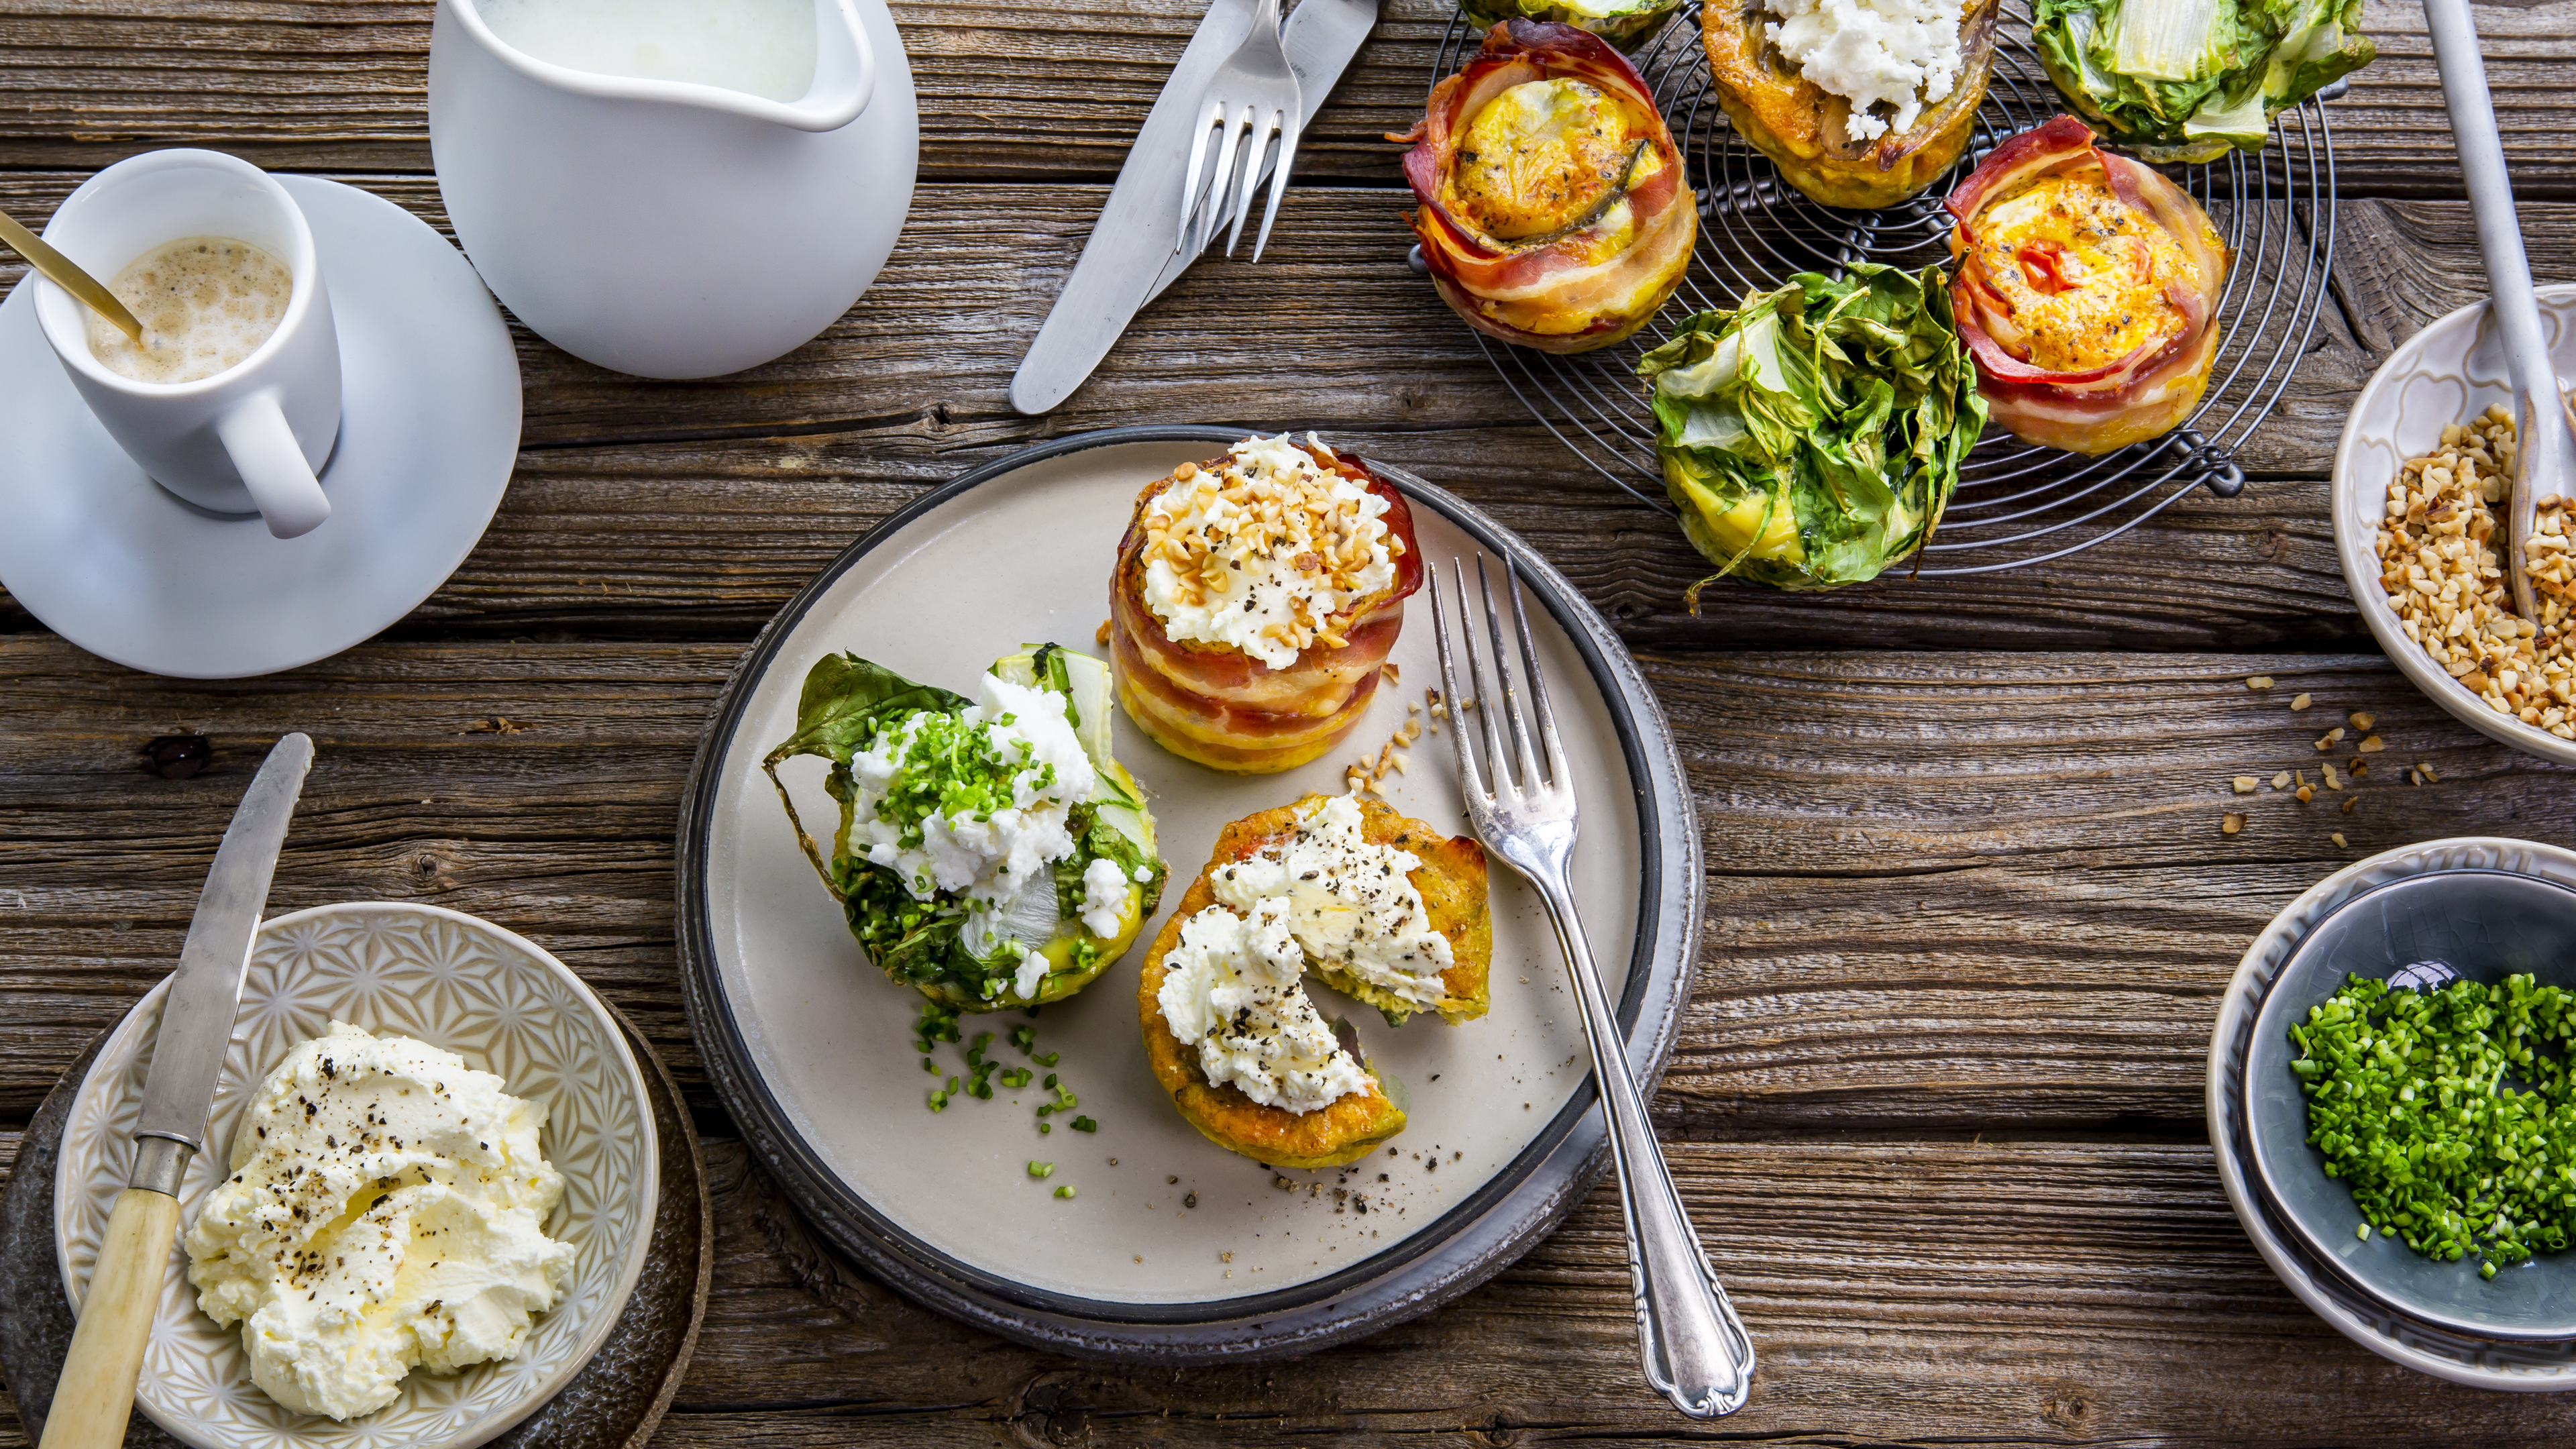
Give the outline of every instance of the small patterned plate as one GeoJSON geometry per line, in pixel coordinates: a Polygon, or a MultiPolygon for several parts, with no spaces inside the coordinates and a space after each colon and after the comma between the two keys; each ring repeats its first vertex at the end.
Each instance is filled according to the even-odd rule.
{"type": "MultiPolygon", "coordinates": [[[[2576,765],[2576,743],[2500,713],[2456,680],[2408,635],[2382,589],[2378,545],[2388,486],[2405,460],[2436,449],[2445,425],[2467,422],[2491,405],[2513,406],[2501,348],[2483,301],[2453,311],[2428,325],[2392,352],[2366,384],[2350,413],[2333,463],[2331,493],[2333,526],[2343,571],[2358,608],[2382,648],[2415,685],[2457,718],[2492,738],[2543,758],[2576,765]]],[[[2576,286],[2555,284],[2538,290],[2544,331],[2562,386],[2576,381],[2576,286]]]]}
{"type": "MultiPolygon", "coordinates": [[[[657,1143],[643,1076],[607,1010],[569,969],[533,943],[481,920],[434,906],[355,902],[314,908],[264,922],[252,956],[206,1141],[182,1180],[182,1230],[225,1164],[240,1111],[259,1082],[296,1043],[322,1032],[332,1018],[411,1036],[452,1051],[550,1109],[542,1149],[567,1179],[566,1197],[547,1230],[580,1248],[573,1281],[563,1301],[538,1321],[517,1361],[479,1366],[449,1378],[415,1372],[392,1406],[345,1424],[282,1409],[251,1381],[237,1329],[222,1329],[198,1311],[181,1249],[172,1249],[136,1401],[145,1414],[177,1438],[202,1449],[472,1449],[528,1416],[584,1367],[615,1323],[643,1270],[660,1183],[657,1143]]],[[[130,1166],[132,1129],[167,984],[163,982],[116,1029],[83,1082],[64,1132],[56,1180],[55,1246],[66,1289],[76,1306],[86,1288],[105,1221],[130,1166]]]]}

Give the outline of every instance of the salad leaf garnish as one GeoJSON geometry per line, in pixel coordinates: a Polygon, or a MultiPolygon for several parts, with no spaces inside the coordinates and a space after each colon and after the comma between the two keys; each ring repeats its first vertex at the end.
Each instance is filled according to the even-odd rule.
{"type": "Polygon", "coordinates": [[[2267,141],[2275,115],[2376,58],[2373,42],[2360,32],[2362,0],[2035,0],[2032,36],[2053,82],[2079,112],[2154,162],[2206,162],[2233,148],[2260,150],[2267,141]]]}

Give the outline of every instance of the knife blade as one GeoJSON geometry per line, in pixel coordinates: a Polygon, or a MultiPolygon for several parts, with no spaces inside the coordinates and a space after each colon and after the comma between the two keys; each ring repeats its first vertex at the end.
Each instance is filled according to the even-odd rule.
{"type": "MultiPolygon", "coordinates": [[[[1022,414],[1042,414],[1061,404],[1092,373],[1141,306],[1197,259],[1173,254],[1179,233],[1181,189],[1191,123],[1211,75],[1248,32],[1251,14],[1249,0],[1214,0],[1141,127],[1078,261],[1012,380],[1009,401],[1022,414]]],[[[1283,27],[1283,39],[1312,116],[1375,22],[1379,0],[1302,0],[1283,27]]]]}
{"type": "Polygon", "coordinates": [[[220,842],[167,993],[146,1077],[132,1173],[111,1214],[63,1367],[45,1415],[41,1449],[107,1449],[122,1442],[152,1317],[177,1229],[180,1178],[190,1155],[201,1149],[251,950],[280,849],[314,755],[310,739],[290,732],[273,747],[239,804],[220,842]]]}

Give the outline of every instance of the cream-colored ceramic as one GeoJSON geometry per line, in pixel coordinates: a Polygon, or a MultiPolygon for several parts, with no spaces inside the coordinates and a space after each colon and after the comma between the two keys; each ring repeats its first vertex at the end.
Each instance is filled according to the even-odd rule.
{"type": "MultiPolygon", "coordinates": [[[[1223,442],[1167,441],[1101,446],[1048,459],[986,484],[909,526],[885,554],[849,571],[803,616],[755,687],[718,770],[705,883],[718,979],[752,1065],[798,1138],[892,1226],[968,1270],[1071,1302],[1201,1306],[1275,1293],[1342,1272],[1436,1230],[1537,1143],[1591,1070],[1560,952],[1536,895],[1506,866],[1492,870],[1495,933],[1490,1014],[1454,1028],[1426,1012],[1400,1027],[1309,979],[1320,1010],[1350,1018],[1373,1061],[1410,1089],[1409,1125],[1386,1149],[1345,1171],[1278,1173],[1202,1139],[1165,1100],[1143,1057],[1136,999],[1141,957],[1228,822],[1316,791],[1341,792],[1345,765],[1384,746],[1438,676],[1427,604],[1416,602],[1390,658],[1402,682],[1382,689],[1348,742],[1311,766],[1269,776],[1225,776],[1165,752],[1119,715],[1114,748],[1147,790],[1172,882],[1139,944],[1080,995],[1042,1010],[1037,1036],[1098,1133],[1039,1132],[1040,1084],[925,1110],[930,1077],[911,1044],[920,997],[872,970],[797,845],[759,759],[792,732],[801,681],[815,658],[848,649],[917,679],[966,692],[992,658],[1050,639],[1095,655],[1118,543],[1137,491],[1181,462],[1222,453],[1223,442]],[[1028,1175],[1031,1159],[1055,1164],[1044,1181],[1028,1175]]],[[[1585,812],[1575,873],[1581,909],[1615,1001],[1637,938],[1642,865],[1636,796],[1601,689],[1559,622],[1536,607],[1531,617],[1585,812]]],[[[1466,830],[1448,737],[1426,734],[1382,787],[1392,806],[1456,834],[1466,830]]],[[[1475,556],[1476,541],[1429,506],[1415,507],[1415,529],[1427,561],[1475,556]]],[[[797,759],[782,769],[807,822],[836,820],[819,760],[797,759]]],[[[1004,1041],[1020,1014],[966,1017],[964,1032],[992,1031],[1005,1064],[1024,1062],[1004,1041]]],[[[940,1046],[942,1073],[961,1071],[957,1046],[940,1046]]]]}
{"type": "Polygon", "coordinates": [[[660,378],[708,377],[747,369],[803,345],[847,311],[880,270],[906,217],[916,172],[918,115],[903,47],[883,0],[813,0],[818,41],[813,86],[799,101],[781,102],[703,84],[611,76],[569,69],[525,54],[497,38],[469,0],[438,0],[432,34],[428,104],[433,163],[456,237],[492,291],[534,332],[579,357],[621,372],[660,378]]]}
{"type": "MultiPolygon", "coordinates": [[[[612,1017],[569,969],[528,940],[463,913],[401,902],[320,906],[263,923],[248,971],[207,1140],[182,1182],[182,1233],[227,1161],[234,1128],[248,1095],[293,1045],[321,1032],[334,1017],[380,1032],[400,1032],[453,1051],[550,1109],[542,1148],[566,1178],[566,1196],[548,1231],[580,1248],[568,1295],[535,1325],[520,1358],[444,1378],[415,1372],[392,1406],[345,1424],[283,1410],[251,1382],[237,1329],[220,1329],[197,1309],[182,1250],[174,1244],[136,1399],[143,1412],[179,1439],[203,1449],[471,1449],[513,1426],[579,1373],[612,1328],[643,1268],[659,1185],[658,1149],[643,1078],[612,1017]]],[[[56,1184],[56,1245],[67,1291],[77,1305],[90,1275],[100,1233],[131,1162],[131,1137],[166,981],[118,1025],[85,1079],[64,1130],[56,1184]]]]}
{"type": "MultiPolygon", "coordinates": [[[[2467,421],[2493,404],[2512,404],[2502,353],[2483,301],[2459,309],[2427,326],[2393,352],[2365,385],[2349,416],[2334,461],[2331,492],[2334,533],[2345,577],[2363,616],[2382,647],[2413,683],[2458,718],[2492,738],[2545,758],[2576,765],[2576,744],[2499,713],[2453,679],[2405,631],[2381,587],[2377,540],[2386,507],[2386,488],[2405,460],[2437,447],[2444,426],[2467,421]]],[[[2562,387],[2576,384],[2576,286],[2560,285],[2539,289],[2543,323],[2562,387]]]]}
{"type": "Polygon", "coordinates": [[[2223,997],[2209,1050],[2205,1082],[2205,1115],[2224,1191],[2250,1240],[2284,1285],[2329,1324],[2371,1352],[2424,1373],[2476,1388],[2545,1392],[2576,1390],[2576,1342],[2503,1342],[2444,1331],[2398,1315],[2349,1288],[2312,1260],[2255,1182],[2243,1086],[2250,1039],[2265,998],[2298,945],[2319,922],[2357,895],[2397,880],[2443,870],[2492,870],[2524,874],[2576,888],[2576,852],[2545,844],[2504,838],[2464,837],[2402,847],[2347,866],[2309,889],[2281,911],[2248,949],[2223,997]]]}

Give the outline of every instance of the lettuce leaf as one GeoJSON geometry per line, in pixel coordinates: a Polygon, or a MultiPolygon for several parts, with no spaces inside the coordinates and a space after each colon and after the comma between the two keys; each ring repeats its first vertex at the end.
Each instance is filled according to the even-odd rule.
{"type": "Polygon", "coordinates": [[[1953,326],[1944,278],[1936,267],[1917,274],[1857,262],[1842,279],[1801,272],[1776,292],[1748,294],[1736,309],[1697,314],[1638,363],[1658,425],[1662,469],[1688,538],[1720,571],[1786,590],[1826,589],[1868,581],[1928,540],[1988,415],[1971,365],[1953,326]]]}
{"type": "Polygon", "coordinates": [[[2051,79],[2079,113],[2153,161],[2206,162],[2234,148],[2261,150],[2277,114],[2375,58],[2374,44],[2360,31],[2362,0],[2036,0],[2032,34],[2051,79]]]}

